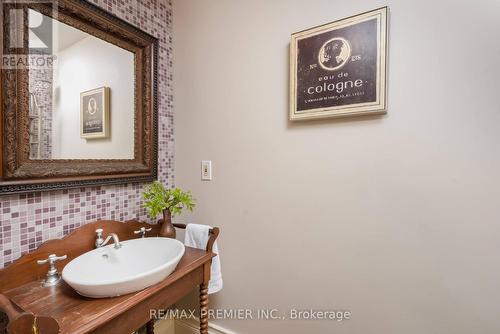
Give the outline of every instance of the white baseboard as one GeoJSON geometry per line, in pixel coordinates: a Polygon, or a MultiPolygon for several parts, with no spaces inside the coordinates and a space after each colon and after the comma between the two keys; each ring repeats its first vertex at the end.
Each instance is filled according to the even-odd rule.
{"type": "MultiPolygon", "coordinates": [[[[199,334],[199,323],[198,319],[167,319],[156,322],[155,327],[155,334],[199,334]]],[[[209,322],[209,334],[237,334],[233,332],[214,324],[209,322]]]]}

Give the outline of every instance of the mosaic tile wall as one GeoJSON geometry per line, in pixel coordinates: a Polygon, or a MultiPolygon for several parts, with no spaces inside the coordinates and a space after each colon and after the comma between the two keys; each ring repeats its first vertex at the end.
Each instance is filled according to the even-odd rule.
{"type": "MultiPolygon", "coordinates": [[[[136,218],[149,221],[145,211],[142,207],[141,193],[143,189],[142,183],[101,187],[96,187],[50,192],[46,192],[0,197],[0,268],[9,264],[23,254],[36,248],[40,243],[53,238],[60,238],[83,224],[101,219],[113,219],[122,221],[136,218]]],[[[159,135],[159,151],[158,166],[159,180],[168,185],[173,185],[174,180],[173,167],[173,145],[172,68],[172,5],[171,0],[91,0],[95,4],[146,31],[159,39],[158,89],[159,135]]]]}

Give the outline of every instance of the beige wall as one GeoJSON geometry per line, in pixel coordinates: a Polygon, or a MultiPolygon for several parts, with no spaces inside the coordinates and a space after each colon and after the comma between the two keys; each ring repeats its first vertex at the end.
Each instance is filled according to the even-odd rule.
{"type": "Polygon", "coordinates": [[[176,185],[192,190],[199,203],[193,216],[180,219],[222,227],[221,244],[225,289],[212,298],[214,308],[278,308],[349,309],[353,320],[340,323],[324,321],[242,321],[220,320],[215,323],[242,334],[301,333],[381,333],[385,334],[500,333],[500,273],[500,63],[500,1],[473,1],[265,0],[178,0],[174,2],[175,122],[176,185]],[[389,111],[388,116],[291,124],[287,121],[288,103],[288,46],[290,33],[389,4],[391,11],[389,78],[389,111]],[[200,181],[200,160],[213,160],[214,181],[200,181]]]}

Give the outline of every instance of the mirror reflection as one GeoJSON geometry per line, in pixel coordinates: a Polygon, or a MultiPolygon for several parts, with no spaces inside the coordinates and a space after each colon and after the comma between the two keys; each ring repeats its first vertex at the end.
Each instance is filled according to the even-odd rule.
{"type": "Polygon", "coordinates": [[[49,50],[55,57],[55,61],[50,66],[29,69],[29,105],[30,159],[134,159],[134,54],[126,50],[30,9],[29,14],[29,50],[49,50]]]}

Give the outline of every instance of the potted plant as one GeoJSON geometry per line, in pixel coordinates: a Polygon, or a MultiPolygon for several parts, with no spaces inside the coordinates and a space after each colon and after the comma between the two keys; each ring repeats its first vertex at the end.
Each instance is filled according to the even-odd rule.
{"type": "Polygon", "coordinates": [[[144,204],[150,217],[155,218],[161,213],[163,213],[163,222],[159,234],[160,236],[165,237],[175,238],[176,234],[175,228],[172,224],[172,216],[181,214],[184,209],[192,211],[195,205],[194,199],[189,191],[185,192],[178,188],[168,189],[161,183],[156,181],[145,189],[143,196],[145,200],[144,204]]]}

